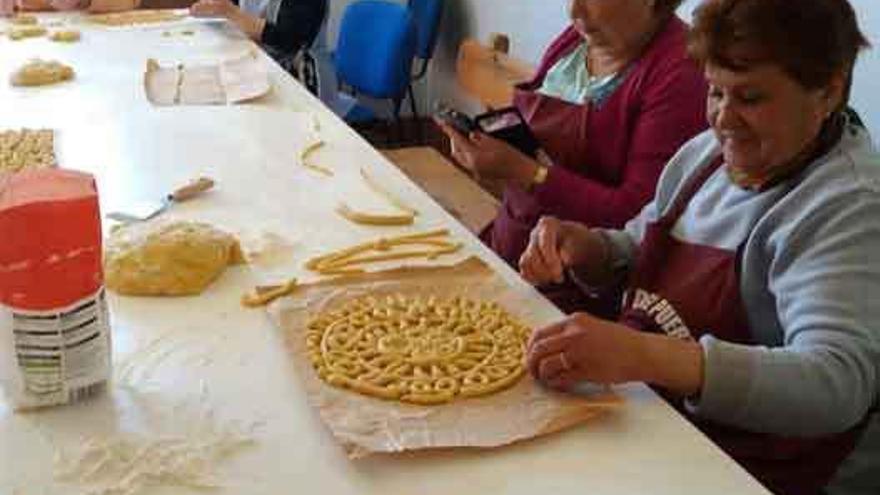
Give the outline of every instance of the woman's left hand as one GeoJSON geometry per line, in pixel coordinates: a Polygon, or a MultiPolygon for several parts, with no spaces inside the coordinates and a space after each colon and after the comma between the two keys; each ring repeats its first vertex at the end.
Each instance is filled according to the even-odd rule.
{"type": "Polygon", "coordinates": [[[531,184],[539,164],[534,160],[507,143],[481,132],[473,132],[468,137],[441,121],[436,121],[442,131],[449,137],[452,155],[462,166],[475,173],[478,177],[513,182],[527,189],[531,184]]]}
{"type": "Polygon", "coordinates": [[[534,331],[527,344],[526,365],[533,377],[550,387],[562,391],[569,390],[579,382],[586,381],[601,384],[614,384],[636,381],[641,381],[660,386],[684,396],[697,397],[703,388],[704,359],[701,345],[693,340],[685,340],[665,335],[641,332],[621,324],[597,318],[585,313],[576,313],[555,324],[534,331]]]}
{"type": "Polygon", "coordinates": [[[602,384],[612,384],[638,380],[642,342],[642,334],[621,324],[599,319],[584,313],[576,313],[555,324],[535,330],[528,343],[526,359],[529,372],[537,380],[552,388],[559,390],[569,390],[579,382],[587,381],[602,384]]]}
{"type": "Polygon", "coordinates": [[[222,17],[229,18],[239,9],[229,0],[200,0],[190,7],[190,14],[196,17],[222,17]]]}

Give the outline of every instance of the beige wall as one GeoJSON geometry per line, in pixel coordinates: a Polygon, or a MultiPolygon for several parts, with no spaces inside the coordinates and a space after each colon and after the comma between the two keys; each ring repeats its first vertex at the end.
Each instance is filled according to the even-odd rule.
{"type": "MultiPolygon", "coordinates": [[[[478,106],[457,88],[454,77],[456,47],[464,38],[473,37],[485,41],[492,32],[508,33],[512,40],[511,55],[536,65],[545,47],[567,23],[566,0],[446,0],[442,31],[428,77],[417,89],[417,98],[422,112],[433,107],[433,101],[444,101],[469,111],[476,111],[478,106]]],[[[875,142],[880,142],[880,73],[880,11],[877,7],[878,0],[850,0],[856,10],[864,31],[878,48],[863,54],[857,67],[852,103],[862,115],[870,129],[874,130],[875,142]]],[[[335,46],[335,36],[343,10],[353,0],[331,0],[331,15],[329,29],[331,42],[335,46]]],[[[699,0],[686,0],[679,12],[682,17],[689,20],[694,7],[699,4],[699,0]]]]}

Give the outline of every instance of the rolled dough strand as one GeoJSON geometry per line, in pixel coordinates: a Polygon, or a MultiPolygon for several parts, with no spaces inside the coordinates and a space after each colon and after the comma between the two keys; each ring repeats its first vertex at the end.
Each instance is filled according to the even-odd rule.
{"type": "Polygon", "coordinates": [[[378,182],[369,175],[363,167],[360,171],[362,177],[366,183],[373,191],[382,196],[397,208],[414,216],[418,216],[419,212],[415,209],[411,207],[394,195],[378,182]]]}
{"type": "Polygon", "coordinates": [[[437,237],[447,236],[449,233],[448,229],[438,229],[430,231],[388,238],[382,238],[355,245],[347,248],[310,259],[306,264],[306,268],[313,270],[321,264],[350,256],[371,249],[382,249],[383,246],[389,246],[396,242],[423,239],[431,239],[437,237]]]}
{"type": "Polygon", "coordinates": [[[441,248],[447,248],[453,244],[448,241],[427,239],[423,240],[404,240],[394,244],[381,243],[377,243],[373,246],[362,246],[357,250],[351,250],[339,256],[335,256],[319,260],[317,262],[306,266],[310,269],[323,267],[340,266],[346,265],[355,256],[373,250],[384,252],[390,252],[392,247],[408,245],[424,245],[435,246],[441,248]]]}
{"type": "Polygon", "coordinates": [[[318,172],[330,177],[334,176],[333,171],[325,167],[311,163],[308,158],[318,150],[324,147],[326,143],[322,139],[317,139],[304,147],[300,153],[299,159],[302,166],[318,172]]]}
{"type": "Polygon", "coordinates": [[[322,266],[317,270],[320,274],[329,271],[336,271],[342,269],[346,269],[352,265],[359,265],[369,263],[374,263],[414,258],[425,258],[432,260],[442,255],[454,253],[462,247],[459,243],[445,248],[421,250],[396,253],[391,253],[381,254],[359,258],[350,261],[339,265],[322,266]]]}
{"type": "Polygon", "coordinates": [[[333,268],[356,264],[371,263],[379,261],[385,261],[402,258],[426,256],[430,259],[439,255],[451,253],[459,250],[463,246],[459,243],[454,243],[446,242],[442,244],[437,244],[435,249],[425,249],[416,251],[412,251],[393,253],[385,253],[367,256],[360,258],[348,258],[329,263],[320,264],[321,268],[333,268]]]}
{"type": "Polygon", "coordinates": [[[341,203],[336,207],[336,212],[351,222],[362,225],[379,226],[398,226],[409,225],[414,222],[414,215],[411,213],[392,215],[376,214],[358,211],[353,209],[345,203],[341,203]]]}
{"type": "Polygon", "coordinates": [[[258,287],[252,292],[244,295],[241,300],[241,304],[246,307],[253,308],[264,306],[279,298],[290,294],[297,288],[297,280],[294,278],[283,284],[278,286],[262,287],[258,287]]]}

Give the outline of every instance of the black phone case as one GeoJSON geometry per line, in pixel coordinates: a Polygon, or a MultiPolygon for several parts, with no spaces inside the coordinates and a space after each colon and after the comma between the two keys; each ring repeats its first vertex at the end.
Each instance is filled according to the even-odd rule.
{"type": "Polygon", "coordinates": [[[480,131],[508,143],[523,153],[534,158],[540,148],[540,144],[532,132],[522,115],[516,107],[509,107],[501,109],[495,110],[481,114],[474,118],[474,122],[480,131]],[[483,123],[495,120],[506,114],[514,114],[517,120],[517,124],[496,129],[487,129],[483,123]]]}

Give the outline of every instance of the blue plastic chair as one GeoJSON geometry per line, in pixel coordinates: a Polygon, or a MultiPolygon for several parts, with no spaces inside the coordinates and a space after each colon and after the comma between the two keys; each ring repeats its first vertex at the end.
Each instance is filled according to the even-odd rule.
{"type": "MultiPolygon", "coordinates": [[[[393,103],[393,118],[399,123],[400,107],[410,85],[412,65],[416,49],[417,34],[415,25],[408,8],[400,4],[379,0],[361,0],[350,5],[346,8],[341,22],[335,58],[338,81],[358,94],[379,99],[390,99],[393,103]]],[[[373,113],[360,104],[344,117],[349,123],[373,118],[373,113]]]]}
{"type": "Polygon", "coordinates": [[[416,73],[412,75],[408,90],[413,116],[418,118],[418,114],[412,82],[420,79],[426,75],[429,63],[432,58],[439,34],[439,28],[443,10],[443,0],[408,0],[407,5],[416,25],[417,33],[416,56],[421,64],[416,73]]]}

